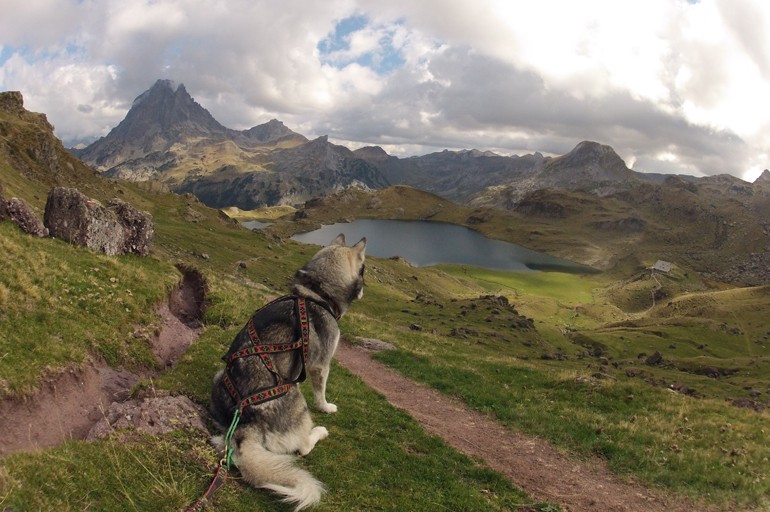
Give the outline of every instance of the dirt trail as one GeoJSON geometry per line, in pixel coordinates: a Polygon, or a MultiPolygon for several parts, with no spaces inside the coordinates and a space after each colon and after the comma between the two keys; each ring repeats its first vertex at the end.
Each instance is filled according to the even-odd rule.
{"type": "Polygon", "coordinates": [[[443,438],[449,445],[471,457],[479,457],[491,468],[501,473],[536,499],[561,505],[567,512],[691,512],[705,508],[653,492],[641,486],[625,483],[612,474],[602,460],[579,461],[562,453],[542,439],[509,430],[490,417],[469,409],[463,404],[406,378],[371,358],[369,351],[342,341],[337,349],[336,357],[340,364],[359,377],[370,387],[383,395],[393,405],[405,411],[422,424],[427,431],[443,438]]]}

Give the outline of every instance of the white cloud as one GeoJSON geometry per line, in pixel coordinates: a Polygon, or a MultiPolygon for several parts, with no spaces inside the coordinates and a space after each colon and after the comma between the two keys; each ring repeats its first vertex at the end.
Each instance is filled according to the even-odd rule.
{"type": "Polygon", "coordinates": [[[637,3],[596,0],[582,2],[489,0],[327,0],[289,0],[280,4],[267,0],[11,0],[5,11],[14,14],[0,18],[0,88],[23,91],[28,108],[47,113],[60,137],[70,142],[104,134],[122,119],[134,98],[162,77],[184,83],[190,93],[224,125],[242,129],[275,117],[311,137],[325,134],[354,146],[379,143],[395,154],[474,147],[502,152],[566,152],[584,138],[610,144],[637,169],[712,173],[725,172],[751,177],[767,166],[770,120],[766,99],[770,92],[770,3],[759,0],[704,0],[694,5],[682,0],[652,0],[637,3]],[[343,20],[354,20],[346,30],[334,32],[343,20]]]}

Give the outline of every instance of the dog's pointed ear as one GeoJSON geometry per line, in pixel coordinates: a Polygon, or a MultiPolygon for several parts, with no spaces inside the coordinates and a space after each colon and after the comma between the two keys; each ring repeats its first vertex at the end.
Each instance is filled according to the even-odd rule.
{"type": "Polygon", "coordinates": [[[352,246],[352,249],[358,253],[359,257],[363,258],[365,254],[366,245],[367,241],[365,236],[358,242],[352,246]]]}
{"type": "Polygon", "coordinates": [[[346,244],[345,237],[344,233],[340,233],[330,244],[331,245],[336,245],[345,246],[346,244]]]}

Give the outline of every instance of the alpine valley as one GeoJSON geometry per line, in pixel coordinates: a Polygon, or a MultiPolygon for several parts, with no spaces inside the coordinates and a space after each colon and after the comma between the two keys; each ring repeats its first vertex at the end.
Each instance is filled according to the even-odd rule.
{"type": "MultiPolygon", "coordinates": [[[[207,441],[214,430],[206,415],[212,376],[223,367],[222,355],[254,310],[286,292],[297,271],[316,250],[291,238],[323,224],[358,218],[437,221],[467,226],[485,235],[594,267],[597,273],[503,272],[463,265],[415,267],[399,258],[366,257],[366,295],[338,322],[346,353],[393,370],[378,382],[414,399],[409,379],[452,399],[452,407],[439,423],[467,428],[459,413],[466,407],[496,424],[481,435],[454,435],[487,453],[512,454],[502,466],[491,466],[472,453],[461,454],[413,417],[393,406],[348,367],[339,350],[328,387],[341,412],[316,417],[332,434],[301,463],[329,487],[317,512],[348,510],[472,510],[481,512],[574,510],[747,512],[770,511],[767,432],[770,408],[770,171],[751,184],[727,175],[702,178],[634,173],[609,146],[585,140],[564,156],[502,156],[481,150],[448,151],[399,159],[374,146],[351,151],[322,137],[311,141],[276,120],[240,132],[222,126],[180,86],[161,80],[137,98],[124,120],[105,137],[78,151],[65,149],[44,114],[27,111],[21,91],[0,92],[0,486],[0,510],[185,510],[207,490],[220,457],[207,441]],[[145,229],[152,219],[152,245],[147,255],[102,253],[41,229],[32,233],[20,219],[44,218],[56,188],[80,199],[61,220],[102,213],[111,234],[122,231],[106,214],[130,204],[145,229]],[[268,228],[249,230],[238,220],[270,220],[268,228]],[[514,480],[493,467],[515,468],[524,475],[514,480]]],[[[286,505],[232,477],[210,501],[219,510],[284,511],[286,505]]],[[[417,400],[415,411],[437,410],[433,397],[417,400]]],[[[435,238],[425,244],[452,244],[435,238]]]]}
{"type": "MultiPolygon", "coordinates": [[[[634,172],[609,146],[585,140],[564,156],[546,157],[539,153],[505,157],[484,150],[444,151],[410,158],[391,157],[380,147],[366,147],[353,151],[330,142],[325,135],[311,141],[276,120],[242,131],[225,128],[188,94],[184,86],[160,79],[136,99],[124,120],[106,136],[73,153],[101,174],[117,179],[161,183],[176,193],[191,193],[208,206],[216,208],[236,207],[242,210],[281,205],[300,206],[309,200],[344,191],[366,193],[402,184],[434,195],[418,201],[432,206],[423,215],[438,219],[448,200],[467,209],[466,216],[447,220],[468,225],[492,237],[501,238],[606,270],[628,262],[635,265],[663,258],[694,269],[712,279],[747,285],[770,284],[770,171],[766,171],[752,184],[726,174],[702,178],[634,172]]],[[[340,220],[353,215],[348,211],[325,221],[340,220]]],[[[373,216],[372,207],[358,215],[373,216]]]]}

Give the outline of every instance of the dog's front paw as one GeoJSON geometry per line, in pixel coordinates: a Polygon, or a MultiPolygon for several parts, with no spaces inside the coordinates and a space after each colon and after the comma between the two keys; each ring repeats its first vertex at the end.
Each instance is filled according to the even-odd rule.
{"type": "Polygon", "coordinates": [[[322,426],[317,426],[313,428],[313,432],[316,436],[319,441],[327,438],[329,435],[328,429],[322,426]]]}
{"type": "Polygon", "coordinates": [[[327,413],[333,413],[337,412],[338,409],[336,405],[331,403],[325,403],[321,404],[316,405],[320,411],[327,413]]]}

